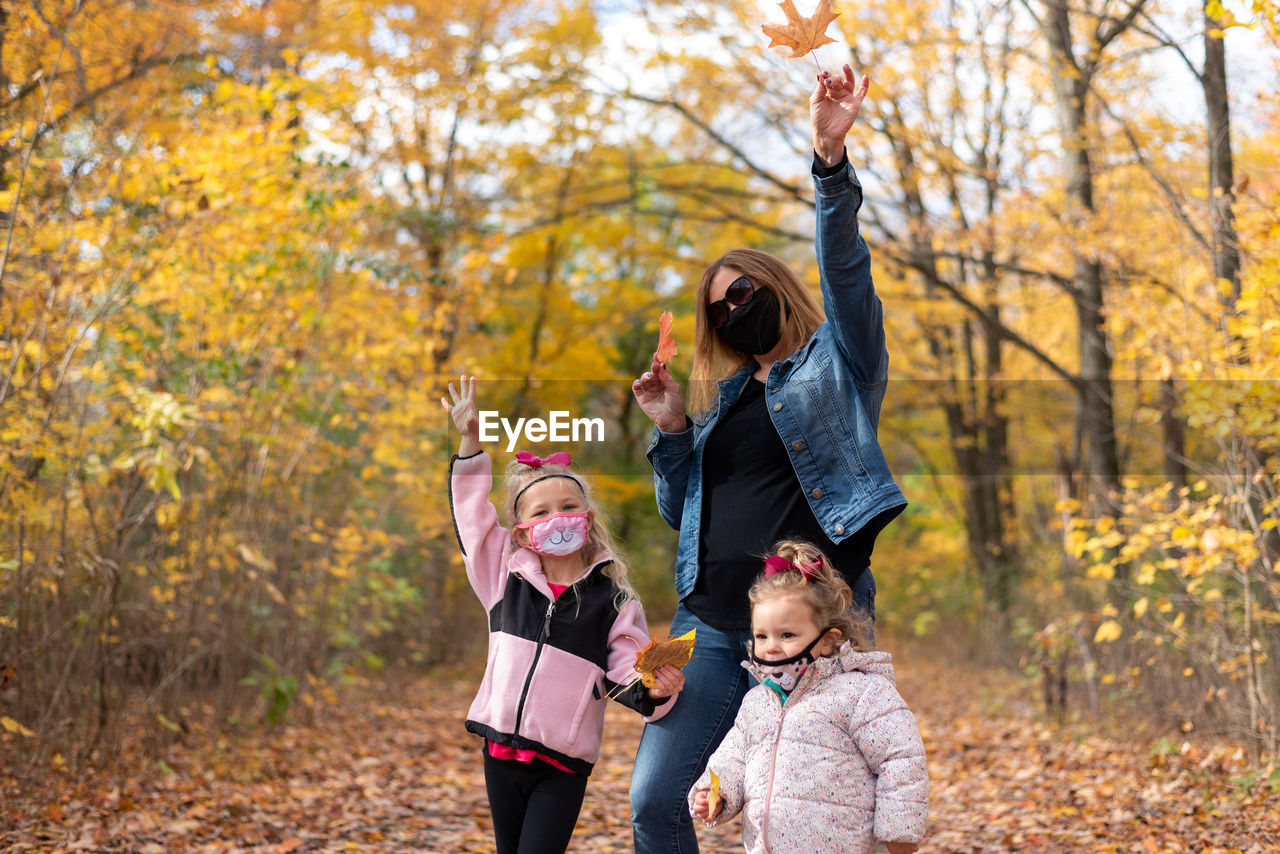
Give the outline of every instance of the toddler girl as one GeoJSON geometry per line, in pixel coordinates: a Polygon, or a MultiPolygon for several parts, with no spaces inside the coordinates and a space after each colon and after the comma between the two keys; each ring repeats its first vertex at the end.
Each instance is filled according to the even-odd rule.
{"type": "Polygon", "coordinates": [[[804,854],[819,851],[870,854],[881,839],[892,854],[911,854],[925,833],[928,798],[928,779],[923,744],[913,715],[895,688],[890,655],[872,650],[867,629],[850,615],[851,590],[816,547],[801,541],[778,542],[749,594],[752,638],[746,667],[760,683],[746,694],[733,726],[688,794],[690,813],[705,822],[718,825],[742,811],[743,844],[749,853],[804,854]],[[710,808],[711,771],[718,775],[721,802],[710,808]]]}
{"type": "Polygon", "coordinates": [[[634,669],[635,653],[649,641],[645,617],[603,523],[592,506],[587,481],[571,469],[568,453],[552,454],[544,460],[522,451],[508,468],[506,510],[514,528],[503,528],[488,497],[493,483],[490,457],[480,449],[474,377],[461,377],[459,390],[449,385],[452,401],[442,398],[462,436],[450,469],[450,503],[469,581],[486,612],[490,631],[486,672],[467,717],[466,729],[485,738],[484,764],[486,785],[499,854],[562,854],[569,843],[584,796],[587,779],[600,753],[606,697],[611,697],[654,721],[669,711],[684,680],[680,669],[664,668],[655,675],[655,687],[646,690],[634,669]]]}

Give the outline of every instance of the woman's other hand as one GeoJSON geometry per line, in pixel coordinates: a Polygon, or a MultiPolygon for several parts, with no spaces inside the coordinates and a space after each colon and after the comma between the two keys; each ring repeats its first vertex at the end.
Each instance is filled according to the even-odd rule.
{"type": "Polygon", "coordinates": [[[686,408],[682,390],[665,365],[654,360],[649,371],[633,382],[632,389],[638,404],[643,412],[652,420],[659,430],[669,433],[683,432],[686,428],[686,408]]]}
{"type": "Polygon", "coordinates": [[[852,70],[849,65],[843,65],[843,77],[832,76],[829,71],[819,74],[815,89],[809,101],[815,152],[824,165],[833,166],[840,161],[843,155],[845,140],[859,113],[861,105],[869,89],[869,77],[865,74],[855,83],[852,70]]]}

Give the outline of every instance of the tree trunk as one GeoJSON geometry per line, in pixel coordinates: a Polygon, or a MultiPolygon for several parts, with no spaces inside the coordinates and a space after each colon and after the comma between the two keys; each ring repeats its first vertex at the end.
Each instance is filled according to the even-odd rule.
{"type": "Polygon", "coordinates": [[[1211,200],[1210,204],[1213,253],[1213,266],[1216,282],[1220,284],[1219,297],[1224,307],[1234,307],[1240,297],[1240,267],[1239,246],[1233,216],[1234,180],[1224,41],[1219,23],[1206,10],[1204,35],[1205,63],[1201,80],[1206,102],[1211,200]]]}
{"type": "MultiPolygon", "coordinates": [[[[1085,445],[1086,479],[1095,512],[1111,515],[1120,483],[1120,471],[1113,406],[1112,362],[1105,316],[1104,274],[1101,263],[1085,248],[1073,248],[1073,296],[1077,317],[1081,384],[1079,388],[1079,422],[1085,445]]],[[[1046,5],[1046,17],[1042,23],[1052,54],[1051,76],[1059,107],[1059,117],[1065,153],[1063,166],[1068,198],[1067,221],[1083,227],[1095,213],[1094,179],[1087,128],[1087,109],[1092,67],[1082,67],[1076,60],[1072,39],[1070,9],[1065,0],[1051,0],[1046,5]]]]}

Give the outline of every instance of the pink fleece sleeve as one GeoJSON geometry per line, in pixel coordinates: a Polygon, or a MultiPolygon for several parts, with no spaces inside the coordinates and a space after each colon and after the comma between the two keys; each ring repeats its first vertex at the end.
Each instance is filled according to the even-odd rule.
{"type": "MultiPolygon", "coordinates": [[[[634,666],[636,653],[649,643],[650,637],[642,605],[638,600],[630,599],[622,606],[610,632],[608,647],[608,666],[606,677],[614,683],[627,684],[639,678],[634,666]]],[[[678,694],[660,702],[651,714],[644,717],[647,722],[655,721],[666,715],[678,700],[678,694]]],[[[647,690],[637,683],[637,689],[647,694],[647,690]]]]}
{"type": "Polygon", "coordinates": [[[469,457],[452,459],[450,471],[450,506],[469,581],[484,608],[488,610],[500,597],[506,580],[510,532],[499,524],[496,511],[488,496],[493,482],[491,458],[486,452],[469,457]]]}

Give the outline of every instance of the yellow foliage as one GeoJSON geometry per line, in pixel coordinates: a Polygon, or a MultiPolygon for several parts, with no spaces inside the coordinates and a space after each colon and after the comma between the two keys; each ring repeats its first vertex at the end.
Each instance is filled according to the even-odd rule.
{"type": "Polygon", "coordinates": [[[1114,641],[1118,639],[1122,636],[1123,632],[1118,622],[1114,620],[1108,620],[1100,624],[1094,636],[1095,643],[1106,643],[1114,641]]]}
{"type": "Polygon", "coordinates": [[[34,738],[36,733],[8,716],[0,716],[0,725],[6,732],[18,734],[28,738],[34,738]]]}
{"type": "MultiPolygon", "coordinates": [[[[675,17],[695,38],[666,55],[640,56],[681,105],[741,150],[725,156],[702,128],[691,132],[666,105],[651,114],[598,86],[611,58],[592,4],[444,4],[347,3],[336,16],[305,0],[264,3],[83,5],[78,20],[43,21],[31,3],[7,5],[5,136],[24,149],[36,136],[22,198],[11,181],[0,189],[0,210],[17,212],[4,280],[0,518],[6,520],[5,580],[21,559],[31,605],[49,625],[71,624],[118,571],[121,596],[141,617],[118,631],[154,632],[196,650],[251,621],[262,637],[307,623],[305,635],[356,646],[388,629],[421,590],[466,597],[441,479],[456,440],[437,404],[445,380],[467,370],[493,381],[486,401],[514,415],[541,415],[554,406],[629,418],[627,379],[643,368],[661,311],[673,311],[677,340],[693,342],[691,287],[705,263],[737,245],[776,249],[815,287],[804,163],[760,181],[768,127],[803,128],[803,99],[780,106],[792,81],[763,59],[757,4],[724,2],[716,14],[743,23],[744,44],[693,8],[675,17]],[[721,35],[732,62],[695,49],[708,31],[721,35]],[[734,90],[760,97],[726,104],[727,74],[734,90]]],[[[1251,185],[1235,204],[1245,267],[1236,303],[1178,214],[1208,222],[1197,179],[1175,206],[1150,176],[1202,175],[1202,129],[1125,100],[1152,81],[1129,51],[1089,84],[1122,112],[1143,157],[1105,116],[1086,130],[1099,209],[1075,211],[1057,172],[1064,141],[1038,126],[1012,127],[999,175],[953,129],[993,125],[963,111],[998,79],[940,86],[938,67],[999,68],[1033,99],[1051,91],[1044,66],[1020,55],[995,57],[930,2],[842,8],[837,24],[873,72],[873,94],[849,144],[853,159],[894,148],[867,184],[866,226],[889,330],[895,387],[886,401],[886,420],[911,407],[901,377],[941,385],[984,370],[957,341],[976,332],[974,309],[946,296],[902,259],[933,247],[939,276],[1070,374],[1080,368],[1069,277],[1078,258],[1096,259],[1103,270],[1120,439],[1131,472],[1158,471],[1160,411],[1147,379],[1173,382],[1192,446],[1195,485],[1182,491],[1130,476],[1112,513],[1100,515],[1036,477],[1011,479],[1009,518],[1029,599],[1060,611],[1077,580],[1093,595],[1076,622],[1108,614],[1094,640],[1159,645],[1165,639],[1131,631],[1167,622],[1213,657],[1249,625],[1271,625],[1274,597],[1243,606],[1243,591],[1269,592],[1279,570],[1258,549],[1257,536],[1277,525],[1279,483],[1266,473],[1247,497],[1228,456],[1245,448],[1276,459],[1280,363],[1280,191],[1274,173],[1275,127],[1236,147],[1251,185]],[[937,209],[905,222],[892,201],[915,192],[937,209]],[[1059,572],[1060,548],[1080,562],[1071,581],[1059,572]],[[991,208],[970,205],[991,178],[991,208]]],[[[982,451],[977,433],[948,439],[934,414],[880,430],[908,487],[912,510],[883,534],[876,560],[902,569],[881,595],[914,613],[976,619],[981,607],[963,551],[962,486],[926,483],[954,451],[982,451]]],[[[1069,392],[1003,403],[1018,460],[1036,470],[1073,445],[1074,400],[1069,392]]],[[[639,531],[654,520],[636,432],[582,457],[599,469],[598,496],[639,531]]],[[[1025,348],[1003,339],[996,382],[1040,388],[1057,375],[1025,348]]],[[[639,545],[670,595],[666,529],[639,545]]]]}
{"type": "Polygon", "coordinates": [[[1112,564],[1104,562],[1095,564],[1089,567],[1086,572],[1086,577],[1092,579],[1110,580],[1115,576],[1115,568],[1112,564]]]}

